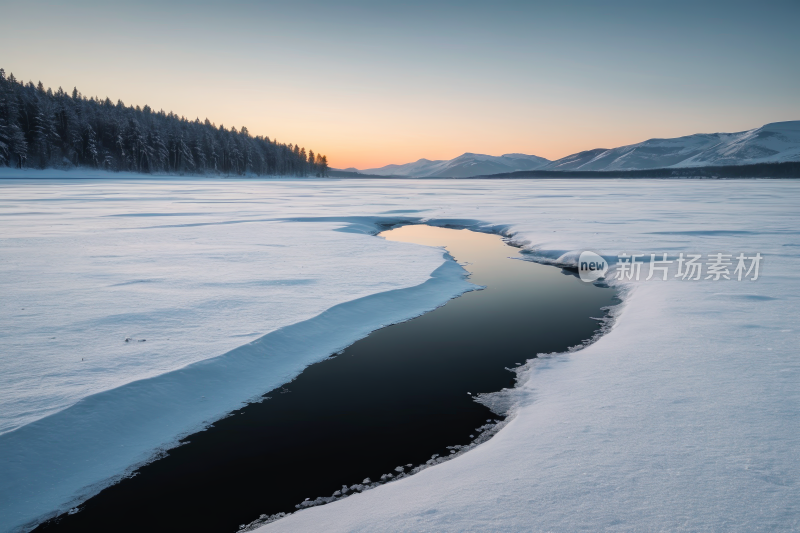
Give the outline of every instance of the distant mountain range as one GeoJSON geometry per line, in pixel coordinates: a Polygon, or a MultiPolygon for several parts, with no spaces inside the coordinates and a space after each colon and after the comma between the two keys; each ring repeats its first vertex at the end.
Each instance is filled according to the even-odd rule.
{"type": "Polygon", "coordinates": [[[359,170],[359,173],[384,176],[447,177],[468,177],[517,171],[538,169],[551,162],[547,159],[533,155],[517,154],[507,154],[500,156],[494,156],[466,153],[451,160],[435,160],[421,159],[415,162],[401,165],[389,165],[378,168],[359,170]]]}
{"type": "Polygon", "coordinates": [[[600,148],[581,152],[553,161],[533,155],[513,154],[494,156],[466,153],[452,160],[432,161],[425,159],[402,165],[388,165],[383,167],[356,171],[362,174],[386,176],[445,177],[467,177],[505,173],[521,170],[538,170],[603,171],[714,166],[800,161],[800,121],[788,121],[768,124],[759,128],[736,133],[698,134],[669,139],[652,139],[636,144],[610,149],[600,148]]]}
{"type": "Polygon", "coordinates": [[[800,161],[800,120],[767,124],[759,128],[737,133],[698,134],[670,139],[651,139],[640,143],[612,149],[599,149],[582,152],[554,161],[541,169],[546,170],[623,170],[733,165],[794,161],[800,161]]]}

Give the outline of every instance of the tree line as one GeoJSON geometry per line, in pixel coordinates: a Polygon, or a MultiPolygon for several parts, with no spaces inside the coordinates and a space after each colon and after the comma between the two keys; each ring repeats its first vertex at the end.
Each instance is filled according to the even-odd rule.
{"type": "Polygon", "coordinates": [[[126,106],[123,102],[84,96],[75,87],[70,95],[60,87],[55,92],[42,84],[24,83],[0,68],[0,165],[22,168],[61,168],[77,166],[116,171],[193,174],[326,176],[328,172],[327,157],[296,145],[279,143],[264,136],[251,136],[246,127],[226,129],[223,125],[217,127],[208,120],[188,120],[171,112],[155,111],[148,106],[126,106]]]}

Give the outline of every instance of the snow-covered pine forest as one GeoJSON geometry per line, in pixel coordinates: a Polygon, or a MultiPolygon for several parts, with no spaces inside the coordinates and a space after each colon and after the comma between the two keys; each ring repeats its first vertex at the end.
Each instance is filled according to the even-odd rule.
{"type": "Polygon", "coordinates": [[[0,166],[47,168],[87,167],[113,171],[128,171],[142,173],[325,176],[328,168],[327,157],[296,145],[279,143],[263,136],[251,136],[246,127],[226,129],[223,125],[217,126],[209,121],[191,120],[145,106],[126,106],[123,102],[84,96],[75,87],[70,95],[60,87],[55,91],[41,84],[25,83],[0,68],[0,166]]]}

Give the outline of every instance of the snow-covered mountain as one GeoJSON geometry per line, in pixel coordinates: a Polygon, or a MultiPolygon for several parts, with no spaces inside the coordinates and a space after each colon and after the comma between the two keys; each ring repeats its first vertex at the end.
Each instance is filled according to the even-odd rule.
{"type": "Polygon", "coordinates": [[[517,154],[507,154],[500,156],[493,156],[480,154],[466,153],[451,160],[435,160],[421,159],[415,162],[399,165],[393,164],[378,168],[360,170],[363,174],[426,177],[468,177],[517,171],[538,169],[551,162],[547,159],[533,155],[517,154]]]}
{"type": "Polygon", "coordinates": [[[767,124],[759,128],[736,133],[699,134],[669,139],[652,139],[636,144],[610,149],[598,149],[577,153],[552,162],[540,169],[547,170],[624,170],[675,167],[695,167],[715,165],[736,165],[773,162],[800,161],[800,121],[787,121],[767,124]]]}
{"type": "Polygon", "coordinates": [[[609,150],[604,148],[599,148],[580,152],[573,154],[552,162],[541,168],[543,169],[556,170],[570,170],[581,166],[591,161],[603,153],[609,150]]]}
{"type": "Polygon", "coordinates": [[[552,162],[537,156],[521,154],[507,154],[499,156],[466,153],[451,160],[436,160],[421,159],[412,163],[360,170],[363,174],[426,177],[468,177],[512,172],[522,170],[590,170],[594,171],[648,169],[674,167],[696,167],[716,165],[732,165],[792,161],[800,161],[800,121],[788,121],[767,124],[759,128],[735,133],[698,134],[668,139],[652,139],[639,143],[611,149],[599,148],[576,153],[552,162]]]}

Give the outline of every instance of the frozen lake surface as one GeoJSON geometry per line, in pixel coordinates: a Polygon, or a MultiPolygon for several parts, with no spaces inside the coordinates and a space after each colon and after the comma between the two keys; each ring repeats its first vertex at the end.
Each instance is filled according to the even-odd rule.
{"type": "Polygon", "coordinates": [[[514,419],[495,438],[459,458],[407,478],[327,506],[309,509],[266,527],[278,529],[308,529],[321,522],[330,530],[416,529],[459,530],[480,528],[554,530],[793,530],[800,526],[800,365],[797,346],[800,287],[800,183],[792,181],[599,180],[595,181],[144,180],[0,181],[0,314],[0,530],[11,530],[68,507],[183,435],[298,374],[302,369],[381,326],[415,316],[470,288],[457,268],[449,271],[440,250],[379,240],[369,234],[377,223],[424,219],[507,229],[539,261],[574,258],[569,252],[591,249],[613,257],[619,252],[761,253],[764,258],[758,281],[652,281],[628,284],[626,304],[612,332],[584,351],[536,360],[523,387],[509,396],[516,406],[514,419]],[[312,343],[300,343],[286,327],[321,316],[338,335],[312,343]],[[415,290],[413,298],[393,298],[393,291],[415,290]],[[349,302],[361,302],[357,312],[347,313],[349,302]]]}
{"type": "Polygon", "coordinates": [[[163,530],[236,531],[243,522],[249,525],[261,517],[293,512],[299,507],[321,504],[358,491],[435,464],[490,438],[503,418],[473,398],[514,386],[517,367],[541,352],[563,352],[598,335],[605,307],[619,303],[612,289],[587,284],[557,268],[520,260],[519,250],[505,244],[499,235],[413,224],[379,234],[388,240],[444,247],[469,274],[475,289],[419,317],[372,332],[335,356],[305,369],[295,380],[267,393],[268,399],[248,405],[203,431],[187,436],[184,444],[83,504],[78,513],[61,515],[35,531],[102,532],[121,515],[127,518],[115,530],[138,532],[157,522],[163,530]]]}

